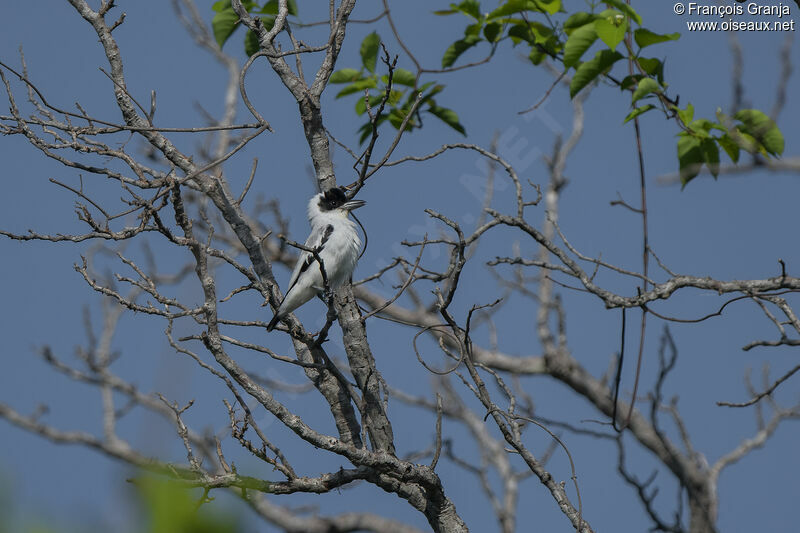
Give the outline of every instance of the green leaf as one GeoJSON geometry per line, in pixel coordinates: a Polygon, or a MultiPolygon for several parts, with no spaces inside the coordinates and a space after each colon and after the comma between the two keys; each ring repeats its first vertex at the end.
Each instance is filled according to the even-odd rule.
{"type": "Polygon", "coordinates": [[[629,75],[622,79],[620,83],[620,90],[627,90],[638,84],[640,80],[647,77],[641,74],[632,74],[634,75],[629,75]]]}
{"type": "Polygon", "coordinates": [[[530,11],[553,14],[559,11],[561,7],[561,0],[543,0],[539,1],[529,0],[507,0],[507,2],[488,14],[488,20],[506,16],[521,12],[530,11]]]}
{"type": "Polygon", "coordinates": [[[465,37],[474,36],[480,36],[482,28],[484,27],[482,22],[478,22],[467,26],[464,31],[465,37]]]}
{"type": "Polygon", "coordinates": [[[594,22],[594,28],[598,36],[611,50],[615,50],[624,37],[627,30],[627,19],[621,15],[597,19],[594,22]]]}
{"type": "Polygon", "coordinates": [[[183,533],[187,532],[198,533],[233,533],[241,529],[235,517],[216,512],[214,508],[198,513],[192,493],[165,480],[145,476],[137,477],[137,488],[144,507],[148,523],[146,529],[151,533],[183,533]]]}
{"type": "Polygon", "coordinates": [[[502,29],[502,24],[498,22],[493,22],[486,25],[483,29],[483,33],[485,38],[490,42],[495,42],[497,39],[502,29]]]}
{"type": "Polygon", "coordinates": [[[466,131],[459,121],[459,118],[456,112],[450,109],[434,105],[430,105],[427,110],[435,116],[466,137],[466,131]]]}
{"type": "Polygon", "coordinates": [[[245,36],[244,44],[245,52],[248,57],[256,53],[260,50],[260,44],[258,36],[253,30],[248,30],[245,36]]]}
{"type": "MultiPolygon", "coordinates": [[[[233,10],[231,0],[219,0],[212,5],[212,10],[215,12],[220,12],[227,9],[233,10]]],[[[244,8],[248,11],[257,6],[256,2],[253,0],[242,0],[242,4],[244,8]]]]}
{"type": "Polygon", "coordinates": [[[391,106],[396,106],[400,101],[405,94],[405,92],[403,91],[392,90],[389,95],[388,104],[391,106]]]}
{"type": "Polygon", "coordinates": [[[680,33],[660,34],[655,33],[645,28],[639,28],[634,31],[634,38],[638,46],[642,48],[659,43],[676,40],[680,38],[680,33]]]}
{"type": "MultiPolygon", "coordinates": [[[[362,134],[359,137],[359,144],[363,144],[367,138],[371,135],[372,129],[372,125],[370,121],[361,126],[358,131],[362,134]]],[[[385,122],[386,116],[379,117],[379,122],[383,122],[380,119],[384,119],[385,122]]]]}
{"type": "Polygon", "coordinates": [[[570,96],[572,98],[582,89],[610,67],[617,61],[623,57],[621,54],[615,51],[605,49],[597,52],[594,58],[578,66],[570,84],[570,96]]]}
{"type": "MultiPolygon", "coordinates": [[[[399,130],[408,113],[407,109],[396,108],[391,110],[387,117],[389,121],[395,129],[399,130]]],[[[412,122],[410,119],[409,122],[406,126],[407,130],[412,128],[412,122]]]]}
{"type": "Polygon", "coordinates": [[[729,130],[728,129],[724,124],[722,124],[715,122],[709,121],[711,128],[725,133],[729,130]]]}
{"type": "MultiPolygon", "coordinates": [[[[405,91],[392,90],[389,95],[387,102],[388,106],[396,106],[401,99],[405,95],[405,91]]],[[[384,98],[385,94],[385,89],[378,94],[370,98],[370,105],[373,106],[373,100],[377,101],[378,103],[384,98]]],[[[388,83],[388,76],[383,76],[381,80],[385,83],[388,83]]]]}
{"type": "Polygon", "coordinates": [[[529,30],[533,33],[534,37],[534,43],[542,44],[546,42],[553,37],[553,30],[549,27],[544,24],[535,21],[531,21],[526,25],[529,30]]]}
{"type": "Polygon", "coordinates": [[[480,36],[471,35],[455,42],[448,47],[443,56],[442,61],[442,67],[445,68],[452,66],[459,56],[482,40],[480,36]]]}
{"type": "Polygon", "coordinates": [[[218,11],[214,16],[212,20],[212,28],[215,39],[221,49],[225,43],[239,25],[239,17],[231,8],[218,11]]]}
{"type": "MultiPolygon", "coordinates": [[[[362,96],[356,100],[355,110],[358,115],[361,115],[366,112],[366,99],[362,96]]],[[[379,105],[385,95],[382,92],[382,94],[370,96],[369,101],[370,106],[373,110],[379,105]]]]}
{"type": "Polygon", "coordinates": [[[784,139],[781,132],[773,120],[762,112],[756,109],[745,109],[737,112],[733,117],[742,122],[744,132],[749,134],[770,154],[774,156],[778,156],[782,154],[784,150],[784,139]]]}
{"type": "MultiPolygon", "coordinates": [[[[403,106],[410,108],[416,99],[419,94],[424,94],[428,88],[435,85],[435,82],[426,82],[426,83],[418,87],[416,91],[407,91],[407,97],[405,102],[403,106]]],[[[438,87],[444,88],[444,85],[439,85],[438,87]]],[[[419,103],[422,104],[422,102],[419,103]]]]}
{"type": "Polygon", "coordinates": [[[524,41],[531,43],[534,38],[526,23],[522,23],[520,24],[511,26],[508,31],[508,34],[511,38],[514,45],[518,44],[519,42],[524,41]]]}
{"type": "Polygon", "coordinates": [[[416,82],[416,75],[409,71],[401,68],[395,70],[393,77],[393,83],[395,84],[413,87],[416,82]]]}
{"type": "Polygon", "coordinates": [[[687,125],[693,121],[694,109],[693,105],[690,102],[685,109],[678,109],[677,113],[682,122],[687,125]]]}
{"type": "Polygon", "coordinates": [[[361,44],[360,53],[363,65],[369,72],[374,73],[376,65],[378,51],[380,44],[380,38],[376,32],[373,32],[365,37],[361,44]]]}
{"type": "MultiPolygon", "coordinates": [[[[430,90],[426,92],[420,100],[420,108],[424,103],[430,102],[430,105],[434,105],[432,101],[433,96],[439,93],[443,90],[445,86],[441,84],[435,84],[430,90]]],[[[416,97],[416,95],[412,92],[409,96],[408,100],[405,107],[409,107],[416,97]]],[[[417,92],[424,92],[421,90],[417,92]]]]}
{"type": "Polygon", "coordinates": [[[757,153],[755,152],[763,153],[763,155],[767,155],[766,151],[759,144],[757,140],[753,136],[748,133],[739,130],[739,127],[736,128],[737,135],[736,139],[739,144],[741,148],[751,153],[757,153]]]}
{"type": "Polygon", "coordinates": [[[358,92],[362,92],[367,89],[376,88],[377,86],[377,82],[375,78],[371,77],[369,78],[361,79],[342,89],[336,96],[337,99],[344,96],[354,93],[358,92]]]}
{"type": "Polygon", "coordinates": [[[701,143],[701,149],[703,153],[704,162],[714,177],[717,178],[719,171],[719,148],[713,139],[704,139],[701,143]]]}
{"type": "Polygon", "coordinates": [[[566,68],[573,66],[579,62],[583,54],[590,48],[597,38],[597,33],[593,24],[587,24],[574,30],[565,44],[564,50],[563,62],[566,68]]]}
{"type": "MultiPolygon", "coordinates": [[[[359,138],[359,143],[363,144],[365,140],[371,136],[372,132],[372,125],[371,121],[368,121],[363,125],[358,130],[361,134],[359,138]]],[[[388,114],[384,114],[379,116],[377,120],[377,125],[379,126],[387,120],[388,120],[388,114]]]]}
{"type": "Polygon", "coordinates": [[[552,36],[553,30],[541,23],[532,20],[531,22],[514,25],[509,30],[508,34],[516,44],[519,41],[525,41],[531,44],[543,44],[552,36]]]}
{"type": "MultiPolygon", "coordinates": [[[[269,0],[261,9],[258,13],[263,13],[269,15],[277,15],[279,7],[278,0],[269,0]]],[[[286,3],[286,7],[287,7],[290,15],[297,16],[297,0],[288,0],[286,3]]]]}
{"type": "Polygon", "coordinates": [[[528,57],[534,65],[539,65],[548,55],[539,47],[532,47],[530,53],[528,57]]]}
{"type": "Polygon", "coordinates": [[[454,9],[450,9],[446,10],[441,10],[433,11],[433,14],[441,16],[445,15],[449,15],[458,13],[458,11],[454,9]]]}
{"type": "Polygon", "coordinates": [[[644,70],[648,74],[656,77],[659,83],[663,84],[663,68],[664,66],[661,60],[654,58],[638,58],[637,60],[639,64],[644,70]]]}
{"type": "Polygon", "coordinates": [[[540,5],[543,10],[548,14],[553,15],[558,12],[562,10],[562,0],[538,0],[536,3],[540,5]]]}
{"type": "Polygon", "coordinates": [[[599,17],[596,14],[584,12],[577,12],[567,18],[563,25],[563,29],[568,36],[576,29],[580,27],[591,23],[599,17]]]}
{"type": "MultiPolygon", "coordinates": [[[[432,80],[431,82],[427,82],[422,85],[418,88],[418,92],[423,92],[436,83],[432,80]]],[[[414,95],[410,95],[409,100],[409,101],[413,101],[412,100],[417,97],[414,95]]]]}
{"type": "MultiPolygon", "coordinates": [[[[266,14],[277,15],[279,11],[279,4],[278,0],[271,0],[266,3],[258,13],[266,14]]],[[[287,2],[288,14],[296,16],[298,15],[296,0],[288,0],[287,2]]]]}
{"type": "Polygon", "coordinates": [[[518,2],[518,4],[527,4],[523,10],[536,11],[552,15],[562,10],[562,4],[561,0],[530,0],[526,2],[518,2]]]}
{"type": "Polygon", "coordinates": [[[489,13],[488,20],[492,20],[496,18],[503,17],[528,10],[528,5],[532,3],[525,0],[510,0],[489,13]]]}
{"type": "Polygon", "coordinates": [[[634,108],[626,117],[623,123],[626,123],[644,113],[650,110],[655,108],[656,106],[652,104],[648,104],[642,107],[634,108]]]}
{"type": "Polygon", "coordinates": [[[257,12],[261,14],[266,14],[277,15],[279,11],[279,4],[277,0],[270,0],[257,12]]]}
{"type": "Polygon", "coordinates": [[[632,96],[632,103],[634,103],[640,99],[650,94],[660,92],[662,91],[660,84],[655,80],[651,78],[642,78],[639,82],[637,87],[632,96]]]}
{"type": "Polygon", "coordinates": [[[735,164],[738,163],[740,152],[740,147],[727,133],[718,138],[715,139],[722,148],[723,148],[730,158],[735,164]]]}
{"type": "Polygon", "coordinates": [[[356,113],[360,116],[366,112],[366,99],[365,97],[361,97],[356,100],[355,109],[356,113]]]}
{"type": "Polygon", "coordinates": [[[347,83],[357,81],[361,76],[361,71],[355,69],[349,68],[343,68],[332,73],[329,82],[334,84],[343,83],[347,83]]]}
{"type": "Polygon", "coordinates": [[[464,0],[458,4],[451,4],[452,8],[461,12],[476,19],[481,21],[482,17],[480,10],[480,2],[477,0],[464,0]]]}
{"type": "Polygon", "coordinates": [[[636,23],[640,25],[642,24],[642,20],[638,13],[629,5],[623,0],[603,0],[604,3],[614,8],[615,8],[631,17],[636,23]]]}
{"type": "Polygon", "coordinates": [[[686,126],[693,132],[701,137],[709,137],[709,131],[714,127],[714,123],[707,119],[699,119],[691,122],[686,126]]]}
{"type": "Polygon", "coordinates": [[[681,181],[684,186],[695,177],[699,172],[705,159],[704,151],[701,147],[701,141],[697,138],[687,134],[680,136],[677,145],[677,152],[679,163],[681,181]]]}

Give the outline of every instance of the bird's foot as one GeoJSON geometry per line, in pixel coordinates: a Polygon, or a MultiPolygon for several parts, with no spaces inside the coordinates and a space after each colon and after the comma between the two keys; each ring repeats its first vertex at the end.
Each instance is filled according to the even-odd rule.
{"type": "Polygon", "coordinates": [[[337,319],[338,315],[336,311],[331,307],[329,307],[328,312],[326,316],[326,323],[324,327],[318,332],[313,334],[312,337],[316,339],[315,343],[319,345],[328,340],[328,332],[330,328],[337,319]]]}

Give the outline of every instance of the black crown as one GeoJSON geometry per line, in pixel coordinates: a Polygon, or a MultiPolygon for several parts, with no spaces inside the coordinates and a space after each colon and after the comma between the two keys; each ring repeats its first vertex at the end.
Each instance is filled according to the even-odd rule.
{"type": "Polygon", "coordinates": [[[323,210],[328,210],[335,209],[343,205],[347,200],[344,187],[335,187],[326,191],[320,203],[320,208],[323,210]]]}

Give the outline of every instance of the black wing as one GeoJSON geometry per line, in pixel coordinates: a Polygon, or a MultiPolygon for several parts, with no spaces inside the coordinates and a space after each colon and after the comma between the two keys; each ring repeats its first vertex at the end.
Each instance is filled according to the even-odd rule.
{"type": "MultiPolygon", "coordinates": [[[[314,249],[319,253],[324,249],[324,246],[328,241],[334,230],[333,225],[329,224],[312,232],[305,244],[306,247],[314,249]]],[[[314,255],[308,252],[303,251],[297,263],[290,279],[289,287],[286,292],[287,295],[294,286],[302,273],[306,272],[311,265],[316,262],[314,255]]]]}

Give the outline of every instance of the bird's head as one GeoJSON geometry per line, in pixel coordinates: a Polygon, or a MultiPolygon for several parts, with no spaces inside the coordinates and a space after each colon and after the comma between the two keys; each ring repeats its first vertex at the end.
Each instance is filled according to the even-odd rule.
{"type": "Polygon", "coordinates": [[[336,215],[346,217],[353,210],[366,204],[363,200],[348,200],[343,187],[334,187],[322,193],[317,194],[310,200],[308,209],[309,213],[309,218],[313,218],[319,215],[336,215]]]}

